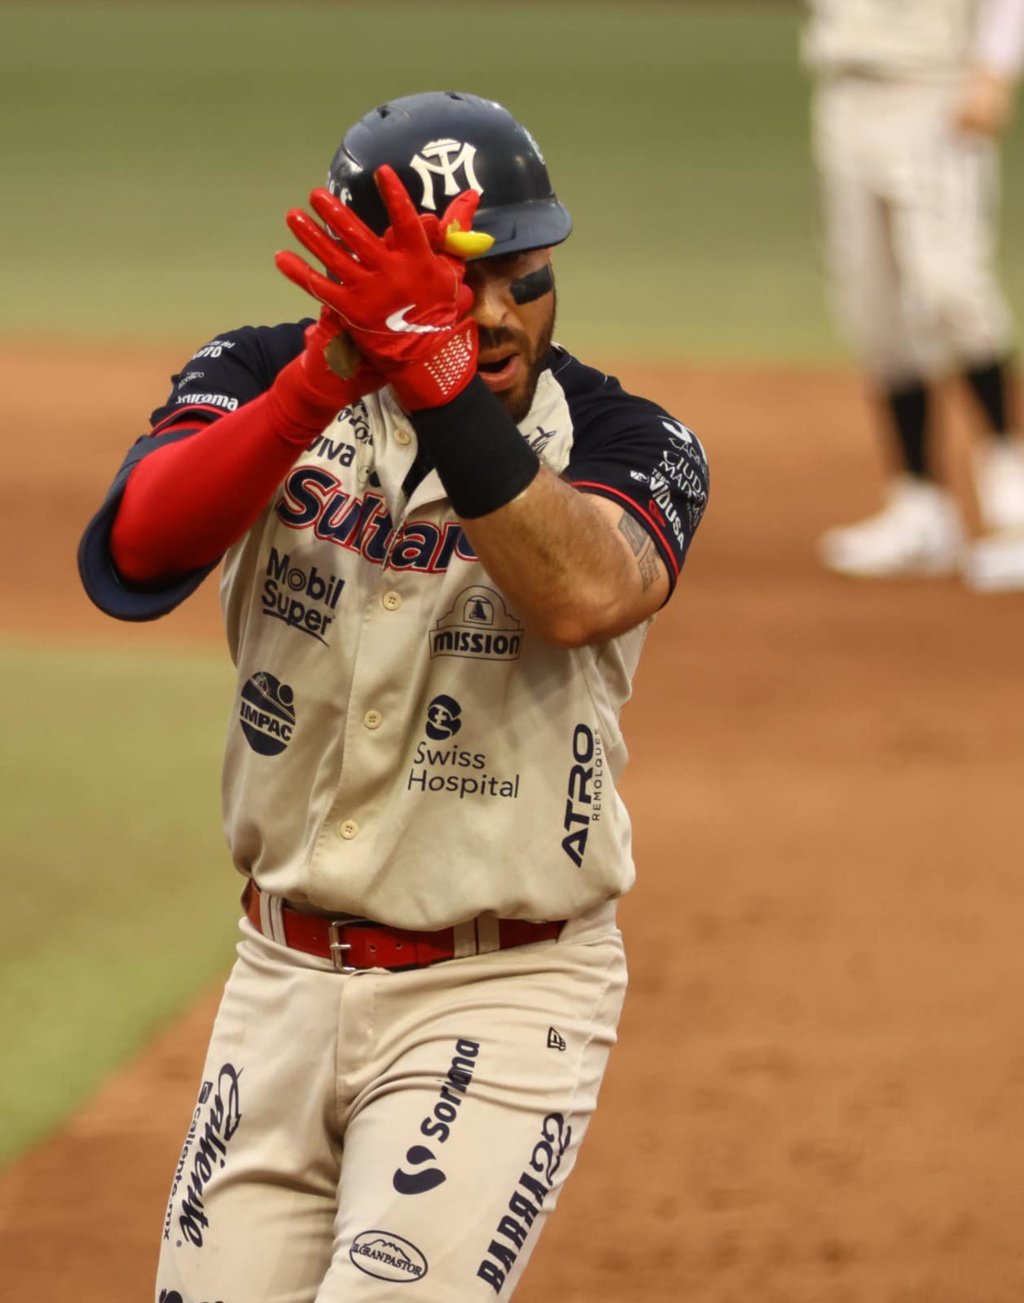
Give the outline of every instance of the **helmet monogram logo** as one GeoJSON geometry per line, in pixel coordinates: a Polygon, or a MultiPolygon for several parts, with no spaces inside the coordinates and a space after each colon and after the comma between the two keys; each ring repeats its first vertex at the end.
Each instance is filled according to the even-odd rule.
{"type": "Polygon", "coordinates": [[[436,212],[438,206],[434,192],[434,178],[444,178],[443,196],[452,197],[467,189],[473,189],[482,194],[483,190],[476,177],[473,165],[476,152],[475,146],[451,139],[442,139],[429,142],[410,160],[410,165],[419,177],[423,185],[423,195],[420,206],[436,212]],[[458,174],[461,168],[464,178],[460,185],[458,174]]]}

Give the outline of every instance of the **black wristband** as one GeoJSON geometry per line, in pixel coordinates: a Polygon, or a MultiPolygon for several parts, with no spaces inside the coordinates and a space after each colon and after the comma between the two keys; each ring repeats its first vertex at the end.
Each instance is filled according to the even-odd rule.
{"type": "Polygon", "coordinates": [[[464,519],[473,519],[493,512],[520,494],[534,479],[540,468],[540,461],[505,410],[478,375],[452,401],[439,407],[414,411],[408,415],[423,448],[432,459],[456,513],[464,519]]]}

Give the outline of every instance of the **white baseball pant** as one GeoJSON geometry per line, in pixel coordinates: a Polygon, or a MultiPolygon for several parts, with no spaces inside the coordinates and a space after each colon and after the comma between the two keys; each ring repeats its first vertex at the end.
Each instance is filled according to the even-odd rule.
{"type": "Polygon", "coordinates": [[[595,1105],[627,986],[625,961],[612,910],[605,908],[599,929],[568,924],[559,940],[453,960],[413,971],[347,973],[263,937],[244,919],[238,953],[212,1032],[199,1097],[175,1176],[164,1225],[156,1293],[166,1303],[293,1303],[379,1303],[408,1295],[418,1303],[456,1303],[509,1298],[572,1167],[595,1105]]]}

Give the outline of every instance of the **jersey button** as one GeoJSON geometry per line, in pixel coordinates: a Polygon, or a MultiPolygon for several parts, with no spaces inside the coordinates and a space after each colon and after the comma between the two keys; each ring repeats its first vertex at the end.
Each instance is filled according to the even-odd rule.
{"type": "Polygon", "coordinates": [[[357,482],[361,485],[365,485],[369,479],[370,471],[368,467],[364,466],[360,466],[357,470],[357,482]]]}
{"type": "Polygon", "coordinates": [[[353,820],[345,820],[338,825],[338,832],[341,837],[346,840],[350,840],[355,838],[359,830],[358,824],[353,820]]]}
{"type": "Polygon", "coordinates": [[[401,595],[391,589],[382,595],[381,602],[385,609],[389,611],[395,611],[400,607],[402,600],[401,595]]]}
{"type": "Polygon", "coordinates": [[[409,445],[412,437],[409,431],[402,427],[398,427],[395,432],[395,438],[397,443],[403,446],[409,445]]]}
{"type": "Polygon", "coordinates": [[[371,709],[364,714],[363,722],[365,727],[370,730],[375,730],[380,727],[383,717],[379,711],[371,709]]]}

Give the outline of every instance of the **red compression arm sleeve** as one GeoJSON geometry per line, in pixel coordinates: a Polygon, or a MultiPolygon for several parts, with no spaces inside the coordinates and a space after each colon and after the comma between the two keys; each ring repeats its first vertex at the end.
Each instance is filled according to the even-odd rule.
{"type": "Polygon", "coordinates": [[[270,393],[266,393],[179,442],[165,445],[142,460],[129,476],[111,533],[111,555],[120,574],[130,582],[143,583],[178,576],[216,561],[257,518],[299,452],[315,437],[316,430],[284,420],[270,393]]]}

